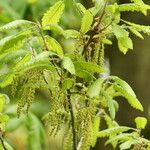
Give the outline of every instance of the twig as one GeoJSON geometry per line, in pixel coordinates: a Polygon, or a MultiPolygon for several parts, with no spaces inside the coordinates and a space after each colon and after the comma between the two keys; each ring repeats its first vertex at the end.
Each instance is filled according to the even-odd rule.
{"type": "Polygon", "coordinates": [[[69,95],[68,96],[67,95],[69,104],[71,119],[72,132],[73,136],[73,150],[77,150],[77,143],[76,136],[75,125],[75,121],[74,117],[73,108],[71,103],[70,94],[70,90],[67,90],[67,91],[69,95]]]}
{"type": "Polygon", "coordinates": [[[100,32],[104,31],[106,29],[112,24],[113,20],[109,23],[109,24],[100,30],[100,32]]]}
{"type": "Polygon", "coordinates": [[[103,11],[100,17],[99,18],[97,26],[99,26],[102,20],[104,15],[105,15],[105,9],[107,5],[107,0],[106,0],[103,10],[103,11]]]}
{"type": "MultiPolygon", "coordinates": [[[[48,85],[48,83],[44,75],[44,71],[43,74],[42,72],[43,78],[46,84],[48,85]]],[[[52,97],[52,90],[51,92],[50,88],[48,88],[49,92],[51,95],[52,97]]]]}
{"type": "Polygon", "coordinates": [[[1,128],[0,131],[0,139],[2,146],[4,150],[8,150],[7,149],[5,146],[2,133],[1,128]]]}
{"type": "Polygon", "coordinates": [[[4,144],[4,142],[2,138],[0,138],[2,146],[4,150],[8,150],[7,149],[4,144]]]}
{"type": "MultiPolygon", "coordinates": [[[[46,42],[42,29],[41,25],[37,20],[37,26],[39,30],[41,36],[44,43],[45,50],[48,51],[49,51],[49,49],[46,42]]],[[[52,61],[53,66],[54,65],[59,76],[61,77],[61,73],[59,71],[57,66],[54,61],[53,59],[52,61]]]]}
{"type": "Polygon", "coordinates": [[[41,25],[37,20],[37,26],[39,30],[41,36],[44,43],[45,48],[48,52],[49,50],[49,49],[46,42],[42,29],[41,25]]]}

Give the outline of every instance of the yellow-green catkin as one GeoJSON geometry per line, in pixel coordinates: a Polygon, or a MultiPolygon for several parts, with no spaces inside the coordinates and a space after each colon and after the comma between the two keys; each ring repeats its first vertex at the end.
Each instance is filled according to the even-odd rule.
{"type": "Polygon", "coordinates": [[[34,99],[35,91],[40,88],[44,81],[42,74],[43,71],[42,70],[32,69],[33,70],[29,70],[23,74],[16,74],[16,76],[14,78],[12,86],[12,95],[15,96],[16,94],[17,98],[18,99],[19,99],[17,111],[19,117],[22,112],[23,112],[24,108],[27,113],[34,99]]]}
{"type": "Polygon", "coordinates": [[[62,127],[65,122],[67,119],[66,104],[65,105],[66,99],[66,95],[63,93],[64,92],[58,89],[54,89],[56,90],[52,92],[52,95],[50,103],[51,103],[50,108],[50,112],[48,113],[46,118],[44,119],[46,124],[49,128],[49,133],[51,136],[55,136],[62,127]]]}

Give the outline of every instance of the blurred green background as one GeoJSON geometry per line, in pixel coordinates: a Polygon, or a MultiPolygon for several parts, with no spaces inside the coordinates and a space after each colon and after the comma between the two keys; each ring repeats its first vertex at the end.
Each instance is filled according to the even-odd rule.
{"type": "MultiPolygon", "coordinates": [[[[134,110],[127,104],[123,101],[120,101],[120,109],[117,115],[117,120],[121,125],[125,125],[134,126],[134,117],[138,115],[147,117],[150,121],[150,62],[150,37],[144,35],[144,40],[139,39],[132,35],[134,43],[134,50],[128,52],[126,56],[119,52],[117,47],[118,46],[114,38],[114,45],[106,47],[106,56],[109,60],[111,74],[118,76],[128,82],[134,90],[145,109],[144,113],[139,113],[138,111],[134,110]]],[[[37,21],[41,21],[40,20],[43,14],[50,6],[54,4],[58,0],[0,0],[0,26],[14,20],[19,19],[25,19],[37,21]]],[[[70,28],[79,29],[81,17],[73,4],[72,0],[66,0],[66,9],[61,21],[63,28],[70,28]]],[[[14,146],[16,150],[27,150],[27,143],[26,130],[23,126],[19,126],[16,130],[7,134],[8,139],[10,142],[10,144],[14,146]]],[[[44,90],[38,90],[37,93],[37,101],[33,105],[32,109],[35,114],[41,119],[44,114],[48,112],[49,108],[49,100],[48,92],[44,90]]],[[[146,25],[150,25],[150,11],[147,17],[143,16],[143,14],[129,12],[131,13],[123,13],[121,18],[125,18],[130,21],[137,23],[146,25]]],[[[49,139],[48,146],[47,150],[61,150],[60,139],[59,135],[56,139],[49,139]]],[[[68,52],[73,48],[72,44],[75,42],[72,39],[67,41],[62,41],[63,45],[68,52]]],[[[143,134],[150,140],[150,122],[143,134]]],[[[80,0],[88,9],[92,4],[90,0],[80,0]]],[[[15,119],[7,125],[10,130],[15,126],[16,122],[20,122],[16,119],[15,119]]],[[[6,112],[10,113],[15,113],[14,107],[10,106],[6,112]]],[[[95,150],[103,149],[101,142],[98,142],[95,150]]],[[[2,92],[9,94],[9,89],[6,89],[2,92]]],[[[119,0],[120,3],[129,2],[126,0],[119,0]]],[[[143,0],[145,3],[150,4],[150,0],[143,0]]],[[[0,39],[4,36],[0,34],[0,39]]],[[[106,147],[107,150],[112,148],[106,147]]]]}

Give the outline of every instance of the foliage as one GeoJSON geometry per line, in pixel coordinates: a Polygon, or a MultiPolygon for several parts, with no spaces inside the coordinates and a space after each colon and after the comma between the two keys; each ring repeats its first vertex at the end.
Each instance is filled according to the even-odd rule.
{"type": "MultiPolygon", "coordinates": [[[[63,12],[65,8],[65,1],[59,1],[47,10],[40,22],[35,22],[23,20],[17,20],[0,27],[0,31],[4,38],[0,40],[0,61],[1,68],[6,67],[0,74],[0,88],[11,87],[11,92],[13,97],[18,100],[18,104],[17,113],[19,118],[22,113],[29,113],[28,118],[24,121],[29,132],[29,149],[42,149],[43,140],[46,141],[43,129],[41,124],[34,114],[29,112],[30,107],[35,99],[37,89],[48,89],[50,96],[50,111],[44,115],[43,120],[48,128],[51,136],[55,136],[61,131],[63,131],[62,149],[67,150],[87,150],[94,147],[98,138],[109,137],[105,144],[112,144],[113,148],[119,147],[121,150],[126,149],[150,149],[150,141],[144,138],[141,134],[141,129],[145,128],[147,120],[141,117],[135,118],[136,128],[132,128],[124,126],[120,126],[115,120],[116,114],[119,108],[116,97],[123,97],[134,108],[143,112],[143,107],[130,86],[124,81],[118,77],[110,75],[105,75],[109,71],[105,69],[105,45],[112,44],[112,37],[116,37],[119,49],[123,54],[127,53],[129,49],[133,49],[132,39],[130,37],[130,31],[138,37],[143,38],[141,31],[149,35],[150,27],[129,22],[121,19],[121,13],[125,11],[137,11],[147,15],[147,11],[150,7],[140,0],[134,0],[130,3],[124,4],[110,3],[105,0],[93,0],[94,7],[87,9],[80,3],[75,3],[75,6],[82,16],[81,27],[79,30],[69,29],[64,29],[59,23],[63,12]],[[74,50],[67,52],[57,36],[60,36],[63,40],[72,39],[76,42],[74,50]],[[105,129],[101,129],[101,120],[105,120],[107,125],[105,129]],[[18,32],[14,34],[9,32],[14,30],[18,32]],[[52,32],[56,34],[48,34],[52,32]]],[[[0,110],[3,110],[4,100],[8,97],[2,94],[0,96],[0,110]]],[[[6,115],[1,114],[1,124],[5,123],[9,120],[6,115]]],[[[5,143],[1,142],[4,150],[5,148],[5,143]]],[[[5,131],[2,127],[1,131],[5,131]]]]}

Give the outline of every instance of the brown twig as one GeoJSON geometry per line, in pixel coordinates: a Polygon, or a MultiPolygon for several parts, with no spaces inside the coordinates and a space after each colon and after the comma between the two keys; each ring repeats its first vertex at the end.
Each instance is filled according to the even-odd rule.
{"type": "MultiPolygon", "coordinates": [[[[39,30],[41,36],[44,43],[44,46],[46,51],[50,51],[47,44],[43,33],[41,24],[38,22],[37,21],[37,26],[39,30]]],[[[51,63],[54,65],[59,76],[61,77],[61,73],[59,72],[58,68],[53,59],[52,59],[51,63]]]]}
{"type": "Polygon", "coordinates": [[[0,139],[2,146],[4,150],[8,150],[7,149],[5,146],[2,133],[1,128],[0,131],[0,139]]]}
{"type": "Polygon", "coordinates": [[[73,150],[77,150],[77,141],[76,136],[75,125],[75,121],[73,109],[70,96],[70,90],[67,90],[68,94],[67,96],[68,98],[69,105],[71,120],[72,131],[73,137],[73,150]]]}

